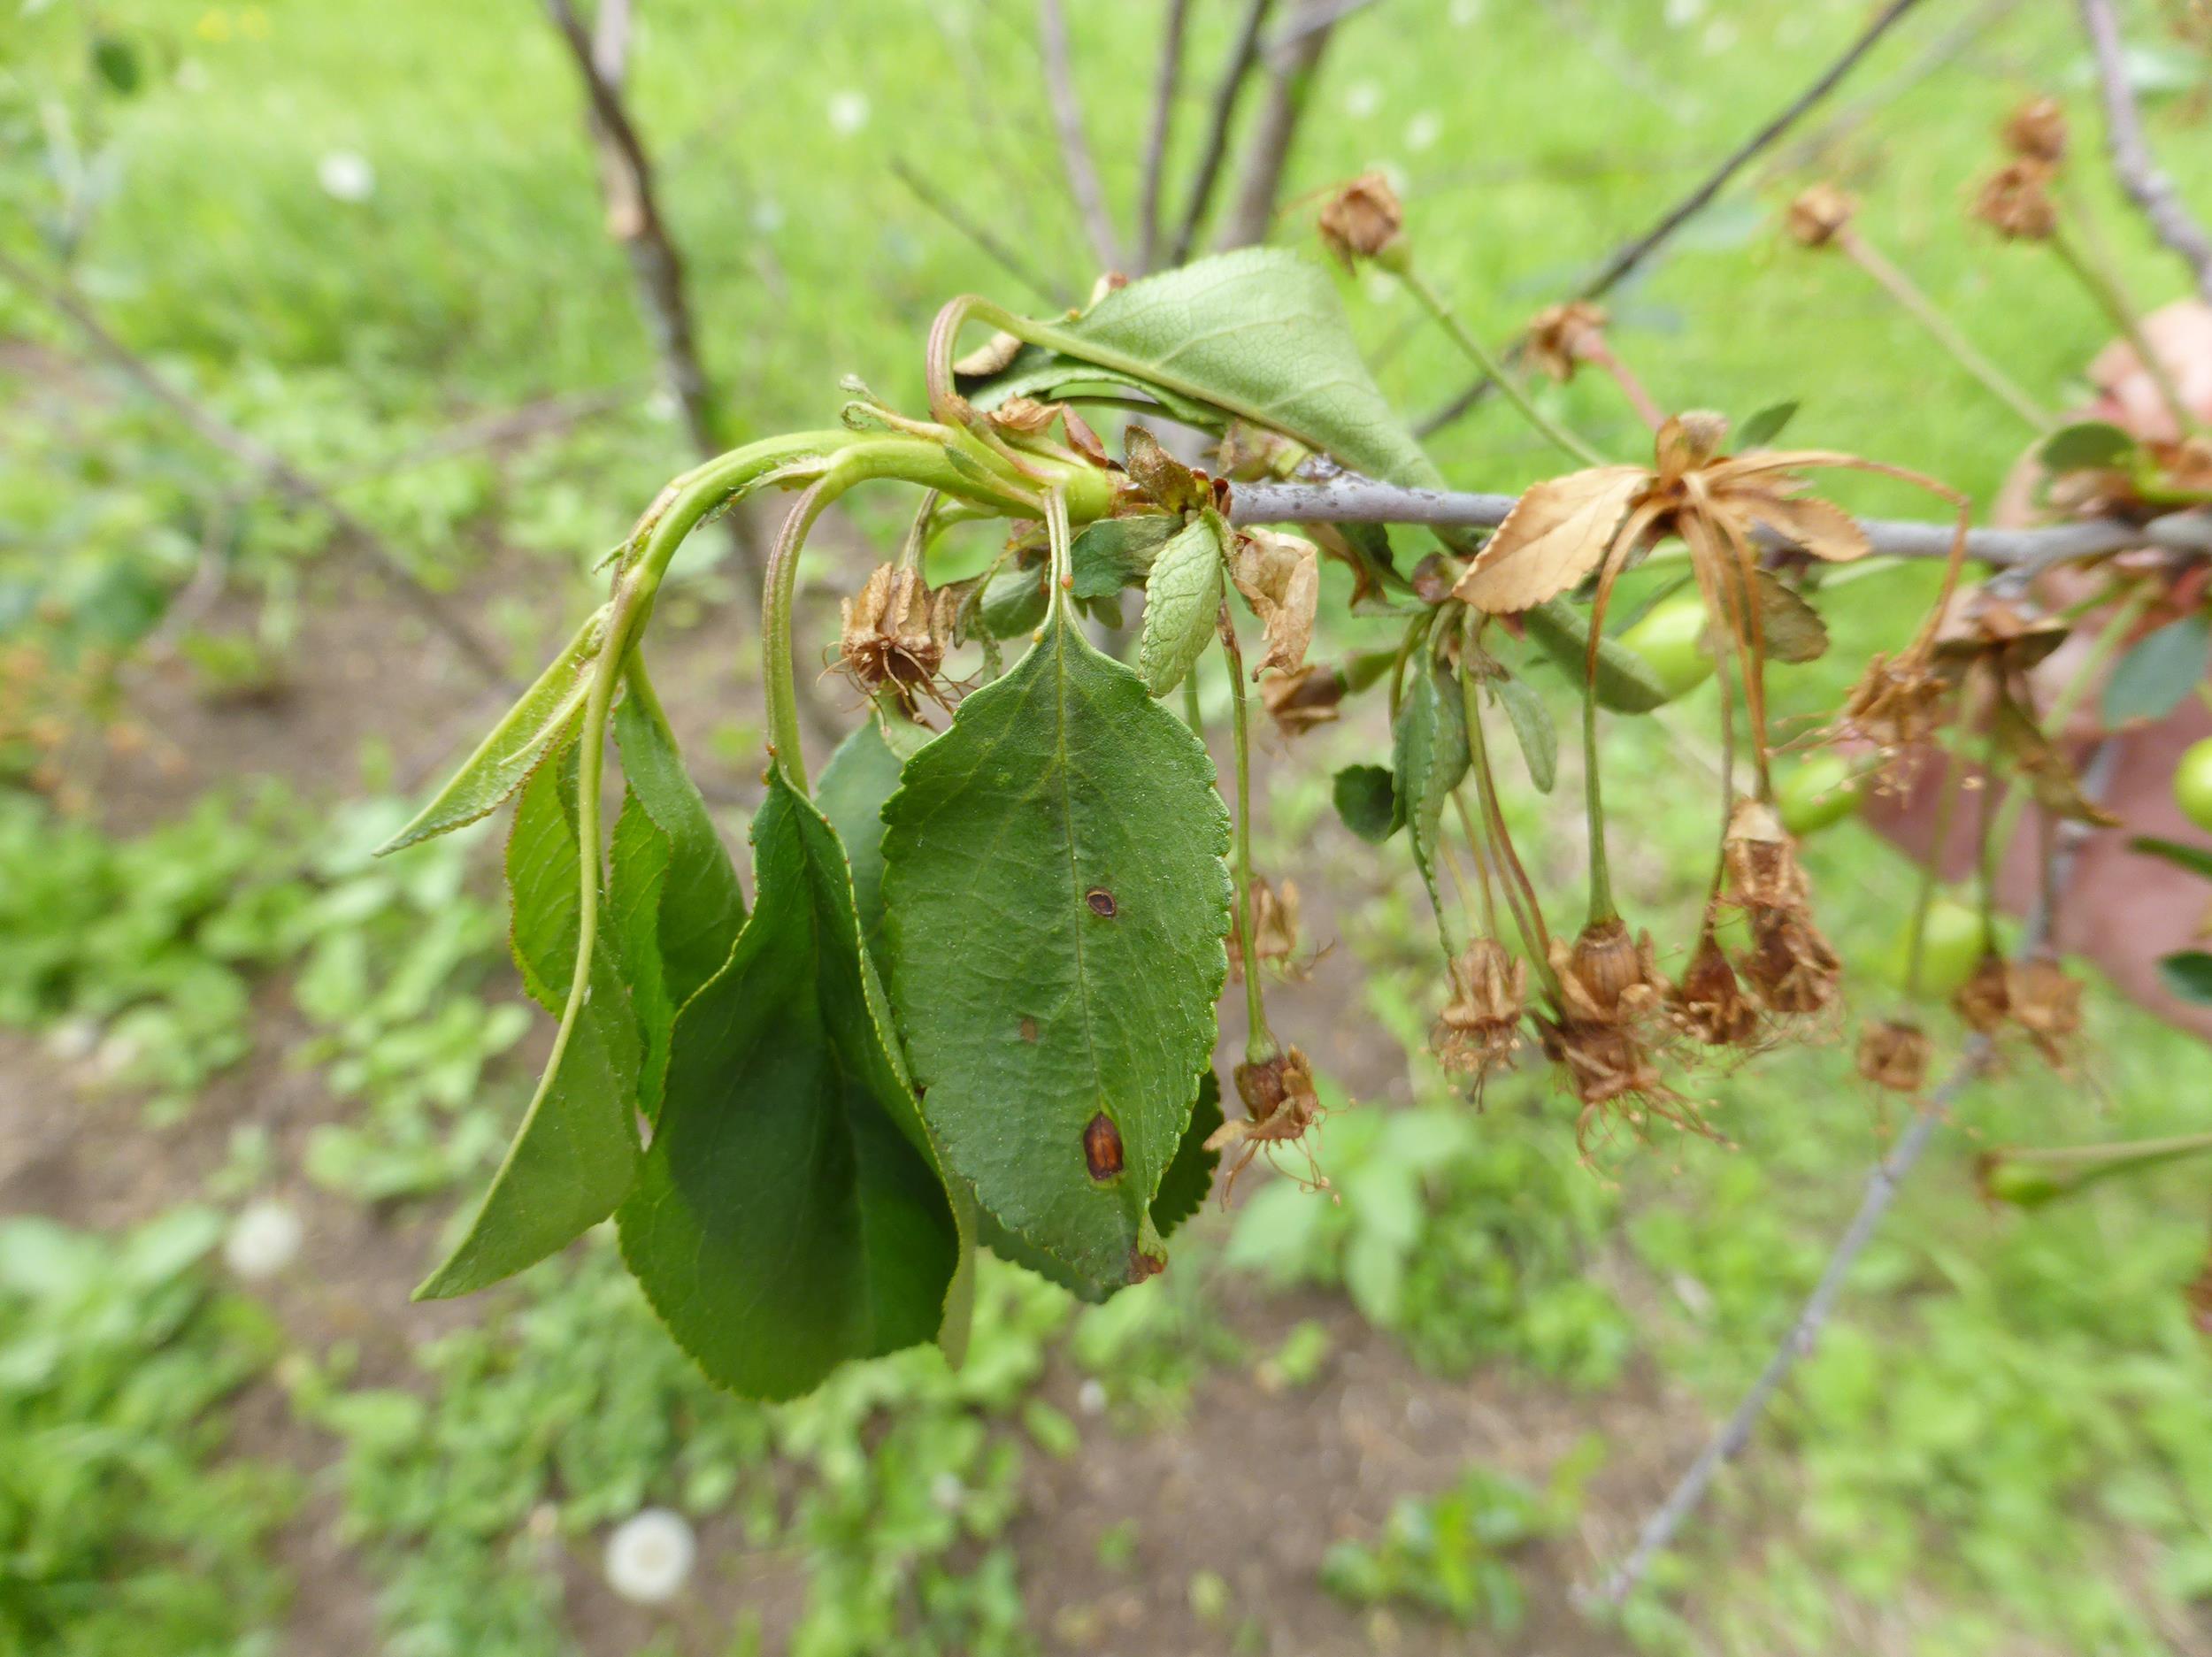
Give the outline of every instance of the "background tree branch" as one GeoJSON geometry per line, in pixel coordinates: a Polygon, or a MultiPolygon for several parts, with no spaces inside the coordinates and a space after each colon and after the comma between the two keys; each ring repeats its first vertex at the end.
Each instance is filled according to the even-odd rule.
{"type": "Polygon", "coordinates": [[[1189,0],[1167,0],[1162,42],[1156,62],[1154,87],[1142,160],[1137,219],[1135,274],[1148,273],[1153,268],[1157,251],[1162,173],[1179,87],[1189,0]]]}
{"type": "MultiPolygon", "coordinates": [[[[1794,99],[1737,148],[1639,235],[1618,247],[1576,291],[1575,297],[1586,300],[1601,297],[1630,274],[1717,196],[1738,173],[1775,143],[1818,104],[1920,0],[1890,0],[1858,37],[1794,99]]],[[[1486,376],[1472,381],[1463,392],[1419,423],[1417,432],[1425,437],[1460,418],[1486,395],[1491,383],[1486,376]]]]}
{"type": "MultiPolygon", "coordinates": [[[[609,232],[624,249],[664,378],[677,399],[693,448],[705,459],[725,449],[712,388],[699,350],[683,263],[659,207],[655,169],[621,94],[628,35],[627,0],[618,0],[620,24],[588,33],[570,0],[544,0],[546,10],[573,64],[588,101],[588,122],[601,164],[602,189],[609,232]]],[[[732,511],[720,519],[738,562],[747,576],[748,602],[757,609],[763,562],[757,539],[745,515],[732,511]]]]}
{"type": "Polygon", "coordinates": [[[1212,101],[1208,125],[1193,173],[1191,189],[1166,261],[1170,266],[1185,264],[1189,258],[1200,230],[1209,212],[1226,150],[1236,106],[1244,85],[1258,58],[1262,34],[1273,0],[1248,0],[1212,101]]]}
{"type": "Polygon", "coordinates": [[[1339,0],[1306,0],[1287,30],[1279,55],[1270,54],[1270,72],[1261,108],[1255,121],[1237,191],[1217,244],[1225,249],[1263,242],[1271,227],[1290,153],[1322,58],[1339,18],[1346,14],[1339,0]]]}
{"type": "Polygon", "coordinates": [[[2113,168],[2124,190],[2152,226],[2159,239],[2189,266],[2200,299],[2212,305],[2212,238],[2183,202],[2170,177],[2158,167],[2148,146],[2128,71],[2124,46],[2110,0],[2079,0],[2080,16],[2094,52],[2105,116],[2107,143],[2113,168]]]}
{"type": "Polygon", "coordinates": [[[1039,0],[1039,40],[1047,88],[1068,188],[1102,271],[1113,271],[1121,266],[1119,240],[1108,209],[1085,127],[1081,104],[1071,69],[1066,14],[1063,0],[1039,0]]]}
{"type": "Polygon", "coordinates": [[[209,446],[227,455],[296,505],[306,506],[326,515],[337,531],[337,545],[365,561],[424,622],[449,641],[465,663],[492,684],[511,691],[516,688],[490,643],[420,580],[385,538],[342,503],[326,486],[301,470],[278,451],[234,426],[184,392],[110,330],[81,295],[65,281],[43,280],[9,254],[0,250],[0,273],[65,320],[93,349],[209,446]]]}

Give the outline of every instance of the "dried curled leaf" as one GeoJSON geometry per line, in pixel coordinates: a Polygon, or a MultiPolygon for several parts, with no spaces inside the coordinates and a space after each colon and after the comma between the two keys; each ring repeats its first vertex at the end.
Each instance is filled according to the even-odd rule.
{"type": "Polygon", "coordinates": [[[1641,467],[1617,465],[1589,469],[1532,486],[1522,496],[1482,552],[1453,587],[1455,595],[1474,608],[1492,614],[1523,610],[1568,591],[1599,566],[1635,496],[1647,486],[1650,474],[1641,467]]]}
{"type": "Polygon", "coordinates": [[[1816,497],[1787,495],[1770,489],[1739,489],[1731,492],[1732,501],[1746,517],[1770,529],[1794,546],[1827,562],[1847,562],[1869,556],[1873,549],[1863,529],[1851,516],[1828,502],[1816,497]]]}
{"type": "Polygon", "coordinates": [[[1240,537],[1231,570],[1233,581],[1264,626],[1267,653],[1252,671],[1255,679],[1271,667],[1288,675],[1302,668],[1312,635],[1318,600],[1318,548],[1299,537],[1257,529],[1240,537]]]}
{"type": "Polygon", "coordinates": [[[1129,476],[1150,500],[1171,512],[1193,511],[1212,505],[1211,487],[1203,478],[1167,452],[1147,429],[1132,424],[1125,433],[1125,464],[1129,476]]]}

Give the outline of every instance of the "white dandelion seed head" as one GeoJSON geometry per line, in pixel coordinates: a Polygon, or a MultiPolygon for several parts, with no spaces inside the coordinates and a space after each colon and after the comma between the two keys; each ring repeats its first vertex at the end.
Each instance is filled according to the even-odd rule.
{"type": "Polygon", "coordinates": [[[1382,103],[1382,91],[1378,84],[1371,81],[1360,81],[1348,88],[1343,100],[1346,114],[1356,120],[1368,119],[1376,113],[1382,103]]]}
{"type": "Polygon", "coordinates": [[[236,1216],[226,1236],[222,1250],[225,1262],[234,1275],[247,1280],[265,1280],[283,1272],[297,1256],[303,1239],[303,1224],[297,1211],[288,1204],[274,1200],[264,1200],[249,1205],[236,1216]]]}
{"type": "Polygon", "coordinates": [[[365,157],[355,151],[341,150],[326,153],[318,163],[317,174],[321,188],[334,200],[351,203],[363,202],[373,196],[377,183],[373,165],[365,157]]]}
{"type": "Polygon", "coordinates": [[[856,90],[848,89],[833,93],[826,103],[826,119],[833,132],[841,136],[851,136],[867,126],[870,116],[870,104],[865,95],[856,90]]]}
{"type": "Polygon", "coordinates": [[[930,1499],[933,1504],[941,1511],[950,1514],[959,1513],[967,1497],[967,1488],[958,1476],[948,1470],[940,1472],[933,1478],[930,1488],[930,1499]]]}
{"type": "Polygon", "coordinates": [[[1448,13],[1449,22],[1455,27],[1463,28],[1471,27],[1480,20],[1483,12],[1483,0],[1453,0],[1448,13]]]}
{"type": "Polygon", "coordinates": [[[1667,0],[1663,11],[1663,19],[1668,27],[1678,29],[1686,27],[1696,22],[1705,12],[1705,0],[1667,0]]]}
{"type": "Polygon", "coordinates": [[[604,1560],[605,1576],[611,1589],[622,1599],[641,1605],[664,1604],[674,1599],[685,1586],[696,1558],[696,1540],[691,1526],[681,1515],[667,1508],[644,1508],[618,1526],[609,1538],[604,1560]]]}
{"type": "Polygon", "coordinates": [[[1406,125],[1403,142],[1408,151],[1419,152],[1432,147],[1442,134],[1442,119],[1435,111],[1425,111],[1414,116],[1406,125]]]}
{"type": "Polygon", "coordinates": [[[1108,1403],[1107,1392],[1102,1384],[1095,1377],[1089,1377],[1082,1382],[1077,1394],[1078,1408],[1086,1415],[1096,1415],[1104,1412],[1108,1403]]]}
{"type": "Polygon", "coordinates": [[[786,211],[780,202],[772,197],[764,196],[756,202],[749,219],[753,228],[759,234],[772,234],[780,230],[787,221],[786,211]]]}

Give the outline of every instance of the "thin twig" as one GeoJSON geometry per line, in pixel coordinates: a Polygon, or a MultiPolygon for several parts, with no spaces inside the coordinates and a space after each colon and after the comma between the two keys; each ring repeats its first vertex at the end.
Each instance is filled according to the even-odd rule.
{"type": "MultiPolygon", "coordinates": [[[[1346,473],[1323,483],[1243,483],[1233,486],[1230,514],[1234,524],[1364,522],[1472,528],[1496,527],[1518,498],[1509,495],[1402,487],[1346,473]]],[[[2170,514],[2140,525],[2110,518],[2026,529],[1973,528],[1967,534],[1968,556],[1995,566],[2042,566],[2140,548],[2153,548],[2200,557],[2212,553],[2212,512],[2193,510],[2170,514]]],[[[1868,518],[1859,520],[1875,554],[1893,557],[1924,559],[1948,557],[1955,526],[1951,523],[1868,518]]]]}
{"type": "Polygon", "coordinates": [[[312,508],[326,516],[338,532],[337,541],[365,559],[423,620],[450,641],[468,664],[494,684],[512,687],[497,650],[423,583],[381,535],[344,506],[323,483],[301,471],[282,455],[190,397],[107,328],[81,295],[65,282],[44,280],[9,254],[0,250],[0,273],[66,320],[95,350],[211,447],[227,454],[296,505],[312,508]]]}
{"type": "Polygon", "coordinates": [[[2037,405],[1994,362],[1978,349],[1906,275],[1851,225],[1846,223],[1834,233],[1833,242],[1972,376],[2035,431],[2049,432],[2055,424],[2054,418],[2037,405]]]}
{"type": "MultiPolygon", "coordinates": [[[[1595,299],[1618,284],[1715,198],[1741,170],[1774,144],[1803,117],[1817,105],[1919,0],[1890,0],[1858,37],[1793,101],[1736,149],[1645,231],[1615,250],[1581,286],[1576,297],[1595,299]]],[[[1478,380],[1418,425],[1417,431],[1424,437],[1457,419],[1485,397],[1491,382],[1486,377],[1478,380]]]]}
{"type": "Polygon", "coordinates": [[[1262,31],[1273,0],[1248,0],[1226,65],[1216,90],[1190,192],[1177,233],[1170,245],[1169,265],[1179,265],[1188,260],[1199,231],[1210,210],[1225,154],[1235,108],[1246,81],[1257,60],[1262,31]]]}
{"type": "Polygon", "coordinates": [[[902,157],[892,156],[887,164],[890,172],[922,204],[1018,280],[1055,307],[1068,304],[1066,290],[1028,264],[1017,251],[910,165],[902,157]]]}
{"type": "Polygon", "coordinates": [[[1045,77],[1068,188],[1102,270],[1113,271],[1122,264],[1118,239],[1110,213],[1084,124],[1082,108],[1071,70],[1067,20],[1063,0],[1039,0],[1039,38],[1045,77]]]}
{"type": "Polygon", "coordinates": [[[1264,241],[1271,224],[1293,143],[1306,106],[1321,56],[1326,49],[1340,12],[1333,0],[1307,0],[1291,30],[1294,37],[1280,58],[1272,60],[1264,98],[1254,125],[1237,192],[1217,245],[1225,249],[1264,241]]]}
{"type": "MultiPolygon", "coordinates": [[[[1617,1606],[1635,1589],[1659,1553],[1699,1505],[1720,1466],[1743,1450],[1765,1408],[1800,1359],[1811,1353],[1842,1292],[1851,1269],[1930,1141],[1951,1102],[1982,1072],[1993,1053],[1990,1038],[1978,1033],[1969,1039],[1954,1070],[1930,1096],[1893,1151],[1870,1174],[1857,1210],[1789,1331],[1731,1415],[1641,1528],[1635,1545],[1600,1590],[1604,1600],[1617,1606]]],[[[2065,885],[2078,843],[2090,831],[2087,825],[2068,822],[2054,840],[2046,891],[2057,892],[2065,885]]],[[[2104,790],[2116,764],[2120,739],[2108,738],[2101,743],[2083,772],[2084,792],[2093,799],[2104,790]]],[[[2050,903],[2039,901],[2024,933],[2017,957],[2024,960],[2046,944],[2055,920],[2050,903]]]]}
{"type": "Polygon", "coordinates": [[[1190,0],[1167,0],[1162,43],[1156,62],[1152,103],[1142,159],[1137,219],[1136,272],[1141,274],[1151,271],[1157,249],[1161,182],[1166,149],[1171,129],[1174,106],[1179,91],[1190,0]]]}
{"type": "Polygon", "coordinates": [[[2079,0],[2080,14],[2096,58],[2106,119],[2107,139],[2113,168],[2127,194],[2148,220],[2161,241],[2190,267],[2200,297],[2212,304],[2212,237],[2191,213],[2170,179],[2158,166],[2148,148],[2128,71],[2116,17],[2109,0],[2079,0]]]}
{"type": "Polygon", "coordinates": [[[1793,143],[1769,157],[1754,182],[1761,186],[1772,184],[1805,168],[1840,140],[1965,54],[1999,24],[2020,9],[2024,0],[1991,0],[1925,48],[1911,62],[1857,98],[1831,111],[1793,143]]]}
{"type": "MultiPolygon", "coordinates": [[[[609,231],[622,245],[664,373],[679,403],[693,447],[706,459],[723,449],[710,382],[697,345],[683,263],[659,207],[654,165],[623,99],[618,74],[611,79],[603,72],[598,51],[623,35],[595,43],[569,0],[544,0],[547,12],[568,52],[588,98],[589,127],[599,158],[609,231]]],[[[763,564],[759,548],[743,514],[732,511],[721,519],[737,560],[746,574],[749,602],[757,606],[763,564]]]]}

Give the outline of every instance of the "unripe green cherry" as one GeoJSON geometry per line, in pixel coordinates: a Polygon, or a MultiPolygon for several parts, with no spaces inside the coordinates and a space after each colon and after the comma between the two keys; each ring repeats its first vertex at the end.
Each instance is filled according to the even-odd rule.
{"type": "Polygon", "coordinates": [[[2174,797],[2184,815],[2197,827],[2212,833],[2212,737],[2193,743],[2180,757],[2173,779],[2174,797]]]}
{"type": "MultiPolygon", "coordinates": [[[[1930,997],[1947,997],[1969,980],[1989,944],[1978,909],[1953,898],[1939,897],[1930,905],[1922,951],[1918,991],[1930,997]]],[[[1911,959],[1913,921],[1909,914],[1881,963],[1882,977],[1899,990],[1908,989],[1911,959]]]]}
{"type": "Polygon", "coordinates": [[[1695,596],[1685,595],[1663,601],[1622,633],[1619,641],[1644,659],[1671,700],[1678,699],[1713,673],[1714,662],[1702,643],[1707,620],[1703,603],[1695,596]]]}
{"type": "Polygon", "coordinates": [[[1777,785],[1777,803],[1781,821],[1791,834],[1801,839],[1857,812],[1861,797],[1855,785],[1855,771],[1849,761],[1841,755],[1820,752],[1791,769],[1777,785]]]}

